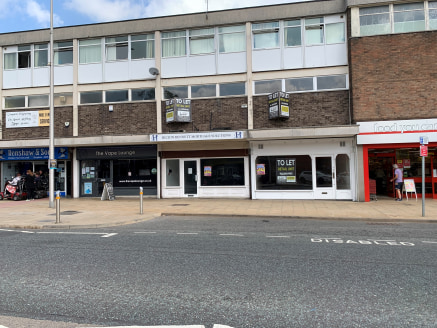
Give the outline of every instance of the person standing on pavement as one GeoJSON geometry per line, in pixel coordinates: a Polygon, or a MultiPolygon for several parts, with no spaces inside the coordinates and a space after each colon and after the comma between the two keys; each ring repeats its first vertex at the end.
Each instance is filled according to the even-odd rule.
{"type": "Polygon", "coordinates": [[[403,176],[402,171],[398,166],[397,164],[393,164],[394,172],[394,177],[389,181],[395,181],[396,200],[397,201],[402,201],[402,194],[403,176]]]}
{"type": "Polygon", "coordinates": [[[32,200],[34,200],[35,184],[35,178],[33,173],[30,169],[26,171],[25,182],[27,194],[27,201],[32,200]]]}

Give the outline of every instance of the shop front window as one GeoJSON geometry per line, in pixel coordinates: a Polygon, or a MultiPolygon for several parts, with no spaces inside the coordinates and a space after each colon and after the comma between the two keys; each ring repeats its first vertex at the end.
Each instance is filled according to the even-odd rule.
{"type": "Polygon", "coordinates": [[[256,186],[257,190],[312,190],[312,163],[310,155],[289,155],[285,156],[261,156],[256,158],[256,165],[255,169],[256,179],[256,186]]]}
{"type": "Polygon", "coordinates": [[[167,160],[166,163],[166,186],[169,187],[179,187],[180,185],[180,174],[179,172],[180,168],[179,163],[179,159],[175,159],[171,160],[167,160]]]}
{"type": "Polygon", "coordinates": [[[134,160],[128,159],[124,160],[120,159],[113,162],[113,177],[114,187],[156,187],[157,183],[156,159],[152,159],[134,160]]]}
{"type": "Polygon", "coordinates": [[[244,158],[213,158],[209,159],[201,159],[201,186],[232,186],[239,185],[241,186],[245,184],[244,165],[244,158]]]}

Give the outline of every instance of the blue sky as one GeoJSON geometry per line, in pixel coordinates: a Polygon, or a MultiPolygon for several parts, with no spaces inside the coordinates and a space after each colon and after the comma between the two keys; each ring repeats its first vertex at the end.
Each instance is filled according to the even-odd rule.
{"type": "MultiPolygon", "coordinates": [[[[208,11],[245,7],[294,2],[297,0],[207,0],[172,0],[53,0],[54,10],[54,26],[67,26],[132,19],[162,16],[206,11],[208,5],[208,11]]],[[[0,33],[41,29],[50,27],[50,0],[0,0],[0,33]]]]}

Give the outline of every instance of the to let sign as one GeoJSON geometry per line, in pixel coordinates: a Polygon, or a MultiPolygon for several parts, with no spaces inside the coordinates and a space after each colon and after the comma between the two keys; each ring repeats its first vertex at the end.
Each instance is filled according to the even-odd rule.
{"type": "Polygon", "coordinates": [[[424,157],[428,156],[428,146],[422,145],[420,147],[420,156],[424,156],[424,157]]]}

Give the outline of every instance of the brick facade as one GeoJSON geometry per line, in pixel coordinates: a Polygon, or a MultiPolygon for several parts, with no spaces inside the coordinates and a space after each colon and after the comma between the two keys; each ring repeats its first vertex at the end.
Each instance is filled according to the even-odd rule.
{"type": "MultiPolygon", "coordinates": [[[[37,139],[42,139],[49,138],[49,126],[41,127],[15,128],[6,128],[6,115],[7,111],[2,111],[2,122],[3,140],[37,139]]],[[[73,136],[73,110],[71,106],[69,107],[56,107],[54,111],[55,128],[54,131],[55,137],[69,137],[73,136]],[[70,123],[69,127],[64,126],[66,121],[70,123]]]]}
{"type": "Polygon", "coordinates": [[[241,104],[247,104],[247,97],[233,97],[231,98],[224,98],[204,99],[192,100],[191,104],[192,122],[188,123],[171,123],[167,124],[165,120],[165,102],[162,103],[162,130],[164,134],[170,131],[184,130],[187,132],[218,130],[226,129],[235,130],[247,129],[248,125],[248,114],[246,108],[241,108],[241,104]]]}
{"type": "Polygon", "coordinates": [[[78,111],[79,115],[79,137],[105,135],[134,135],[156,133],[156,102],[142,102],[140,103],[129,103],[113,104],[113,111],[109,111],[109,104],[91,105],[80,105],[78,111]]]}
{"type": "Polygon", "coordinates": [[[369,121],[436,118],[437,112],[437,31],[425,31],[427,32],[398,34],[357,38],[350,39],[350,65],[354,122],[369,121]]]}
{"type": "Polygon", "coordinates": [[[254,129],[271,128],[276,128],[274,129],[297,127],[318,126],[349,125],[349,90],[339,91],[315,92],[290,94],[290,119],[269,120],[268,99],[267,95],[261,96],[257,96],[253,98],[254,108],[254,129]]]}

